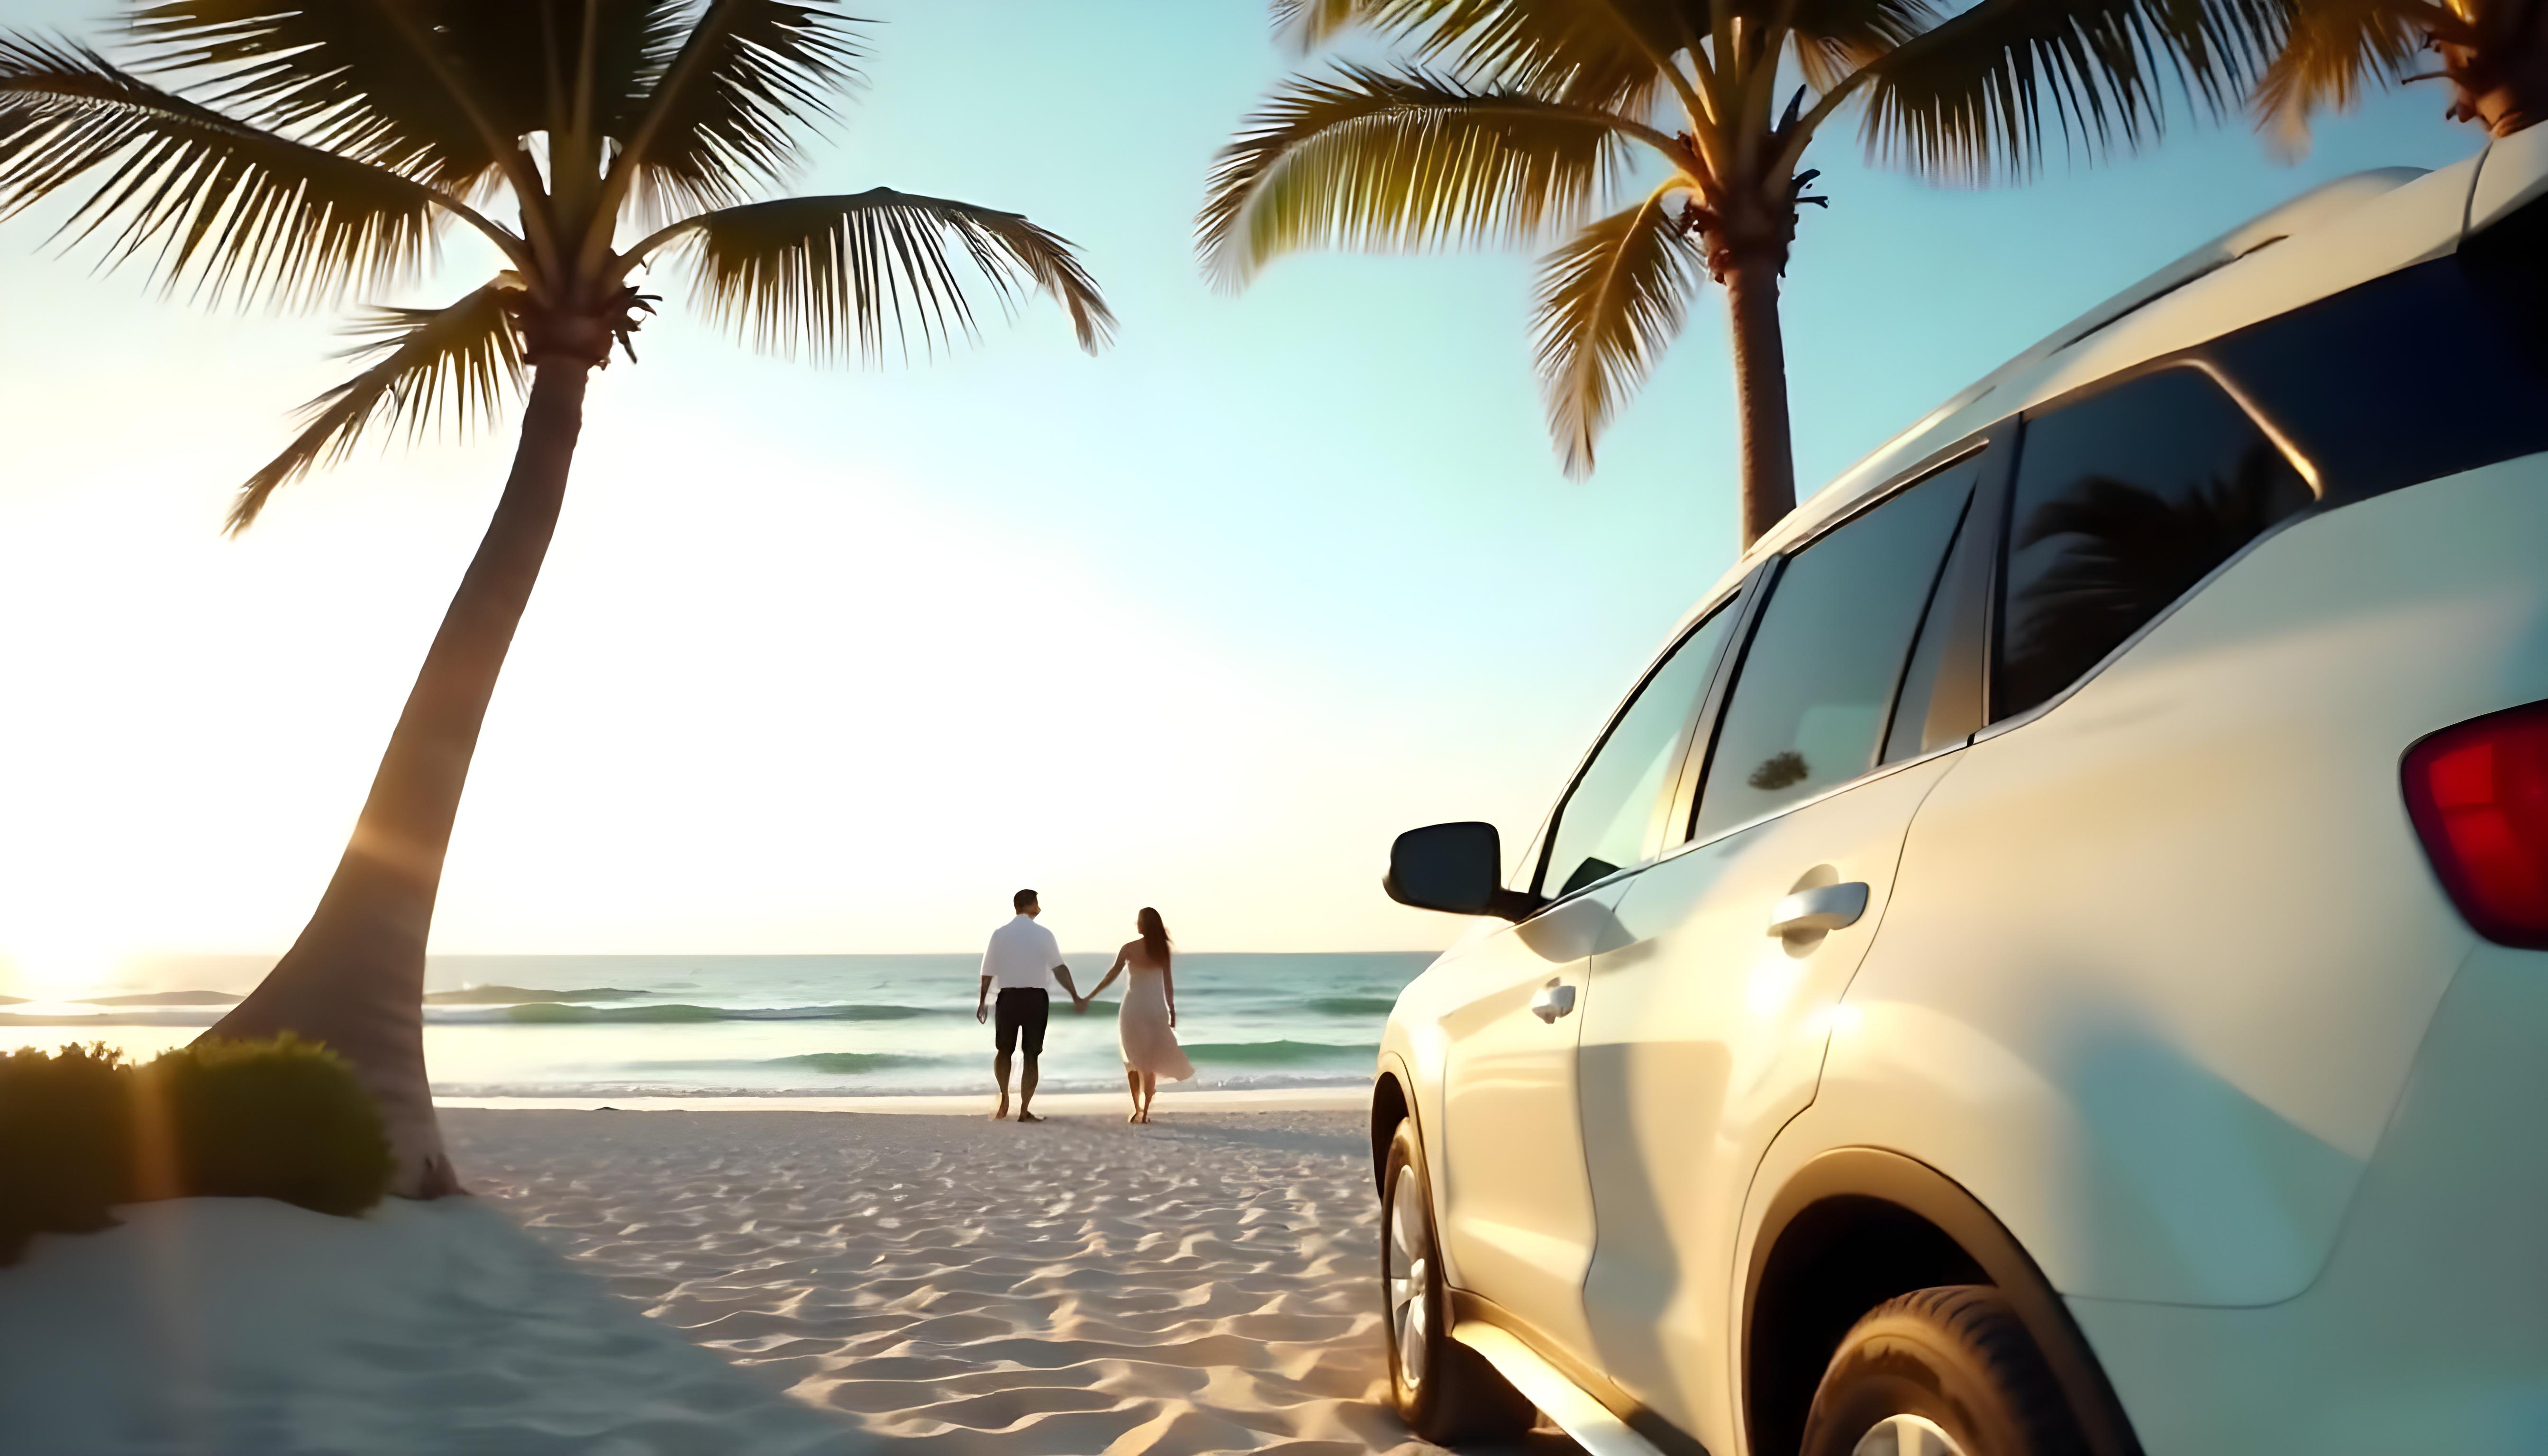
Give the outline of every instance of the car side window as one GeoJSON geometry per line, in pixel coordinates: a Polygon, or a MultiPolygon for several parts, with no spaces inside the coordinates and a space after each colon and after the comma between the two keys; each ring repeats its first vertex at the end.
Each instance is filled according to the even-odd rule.
{"type": "Polygon", "coordinates": [[[1947,552],[1972,494],[1976,471],[1961,464],[1946,469],[1806,546],[1781,570],[1741,663],[1700,793],[1692,834],[1702,838],[1872,770],[1886,714],[1947,552]]]}
{"type": "Polygon", "coordinates": [[[1994,692],[1994,718],[2021,713],[2055,695],[2267,527],[2315,502],[2309,483],[2246,412],[2207,374],[2183,367],[2160,370],[2027,421],[2012,495],[1994,692]]]}
{"type": "Polygon", "coordinates": [[[1670,777],[1680,766],[1686,732],[1735,615],[1729,603],[1684,636],[1651,674],[1616,718],[1561,807],[1550,835],[1551,853],[1540,882],[1542,893],[1556,899],[1647,858],[1670,777]]]}

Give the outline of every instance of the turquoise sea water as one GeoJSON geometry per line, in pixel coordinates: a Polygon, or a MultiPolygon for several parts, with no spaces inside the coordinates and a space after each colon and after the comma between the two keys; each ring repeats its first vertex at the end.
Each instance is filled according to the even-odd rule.
{"type": "MultiPolygon", "coordinates": [[[[428,963],[427,1057],[436,1094],[452,1097],[826,1096],[976,1092],[986,1084],[991,1031],[973,1021],[977,956],[436,956],[428,963]]],[[[1382,1026],[1398,993],[1432,957],[1427,952],[1356,954],[1180,954],[1175,961],[1180,1037],[1198,1070],[1193,1087],[1248,1088],[1348,1085],[1369,1079],[1382,1026]]],[[[239,993],[251,986],[265,962],[237,956],[158,963],[114,1006],[94,1000],[0,1005],[0,1046],[104,1041],[142,1056],[189,1040],[220,1017],[224,1004],[168,1004],[167,992],[239,993]]],[[[1105,1090],[1122,1086],[1112,1018],[1122,981],[1082,1017],[1057,996],[1043,1063],[1044,1086],[1055,1090],[1105,1090]]],[[[1083,992],[1103,974],[1112,953],[1067,956],[1083,992]]]]}

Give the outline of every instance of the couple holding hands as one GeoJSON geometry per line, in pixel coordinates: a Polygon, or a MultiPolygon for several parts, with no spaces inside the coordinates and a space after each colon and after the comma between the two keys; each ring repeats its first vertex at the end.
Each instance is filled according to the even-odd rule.
{"type": "Polygon", "coordinates": [[[1012,897],[1016,916],[992,934],[981,963],[976,1016],[994,1025],[994,1069],[999,1098],[992,1120],[1008,1118],[1012,1054],[1023,1045],[1025,1065],[1019,1088],[1018,1123],[1044,1122],[1031,1109],[1050,1007],[1050,989],[1056,981],[1079,1014],[1122,973],[1131,973],[1116,1023],[1133,1108],[1128,1123],[1147,1123],[1158,1080],[1190,1077],[1194,1071],[1173,1035],[1176,1019],[1169,937],[1156,910],[1144,907],[1137,917],[1138,938],[1124,945],[1102,980],[1084,998],[1075,989],[1053,934],[1039,923],[1041,905],[1035,890],[1022,888],[1012,897]]]}

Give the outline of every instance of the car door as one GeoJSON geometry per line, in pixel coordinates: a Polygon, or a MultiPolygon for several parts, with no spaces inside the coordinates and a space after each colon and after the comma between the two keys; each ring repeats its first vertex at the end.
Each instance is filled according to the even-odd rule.
{"type": "Polygon", "coordinates": [[[1770,1137],[1810,1100],[1834,1009],[1878,923],[1911,816],[1979,719],[1978,681],[1956,656],[1956,620],[1972,594],[1940,587],[1986,572],[1985,530],[1963,527],[1992,454],[1976,449],[1924,475],[1783,556],[1767,588],[1707,746],[1691,755],[1686,842],[1633,876],[1611,915],[1610,940],[1592,957],[1577,1066],[1596,1240],[1584,1291],[1591,1356],[1628,1396],[1711,1446],[1730,1445],[1727,1276],[1744,1191],[1770,1137]]]}
{"type": "Polygon", "coordinates": [[[1539,864],[1525,882],[1553,901],[1522,921],[1463,947],[1454,967],[1455,1000],[1438,1018],[1445,1040],[1439,1191],[1444,1242],[1454,1280],[1523,1324],[1523,1333],[1579,1349],[1586,1336],[1581,1296],[1595,1228],[1584,1161],[1576,1087],[1576,1035],[1583,1023],[1588,960],[1615,940],[1612,910],[1626,883],[1620,871],[1650,860],[1662,841],[1698,705],[1721,657],[1733,613],[1721,609],[1682,636],[1642,681],[1579,771],[1540,842],[1539,864]]]}

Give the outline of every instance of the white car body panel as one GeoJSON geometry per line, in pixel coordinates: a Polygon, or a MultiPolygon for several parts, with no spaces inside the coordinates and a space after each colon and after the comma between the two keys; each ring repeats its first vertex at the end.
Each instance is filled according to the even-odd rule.
{"type": "Polygon", "coordinates": [[[1613,881],[1524,923],[1466,943],[1428,976],[1439,993],[1427,1018],[1438,1031],[1444,1076],[1427,1151],[1443,1170],[1440,1225],[1447,1265],[1459,1280],[1497,1289],[1504,1306],[1560,1341],[1585,1339],[1580,1289],[1591,1260],[1594,1229],[1576,1097],[1576,1045],[1581,1013],[1543,1022],[1528,1009],[1533,996],[1552,982],[1584,995],[1588,958],[1616,936],[1610,907],[1627,886],[1613,881]]]}
{"type": "Polygon", "coordinates": [[[1725,1373],[1730,1361],[1726,1279],[1742,1204],[1726,1190],[1743,1187],[1776,1130],[1812,1099],[1837,1002],[1883,919],[1904,835],[1918,806],[1958,755],[1909,761],[1772,818],[1687,849],[1636,874],[1618,912],[1622,945],[1594,956],[1581,1057],[1587,1151],[1599,1239],[1584,1293],[1593,1355],[1624,1392],[1686,1430],[1718,1428],[1727,1418],[1725,1373]],[[1765,933],[1773,906],[1815,871],[1814,882],[1859,881],[1868,886],[1868,904],[1856,925],[1792,943],[1765,933]]]}
{"type": "Polygon", "coordinates": [[[2225,1310],[2075,1298],[2070,1308],[2132,1410],[2147,1456],[2242,1456],[2281,1450],[2320,1456],[2397,1456],[2405,1451],[2502,1456],[2548,1451],[2548,1159],[2535,1152],[2537,1114],[2548,1102],[2548,957],[2487,945],[2471,953],[2426,1031],[2416,1069],[2362,1182],[2337,1248],[2319,1279],[2296,1299],[2261,1309],[2225,1310]]]}

